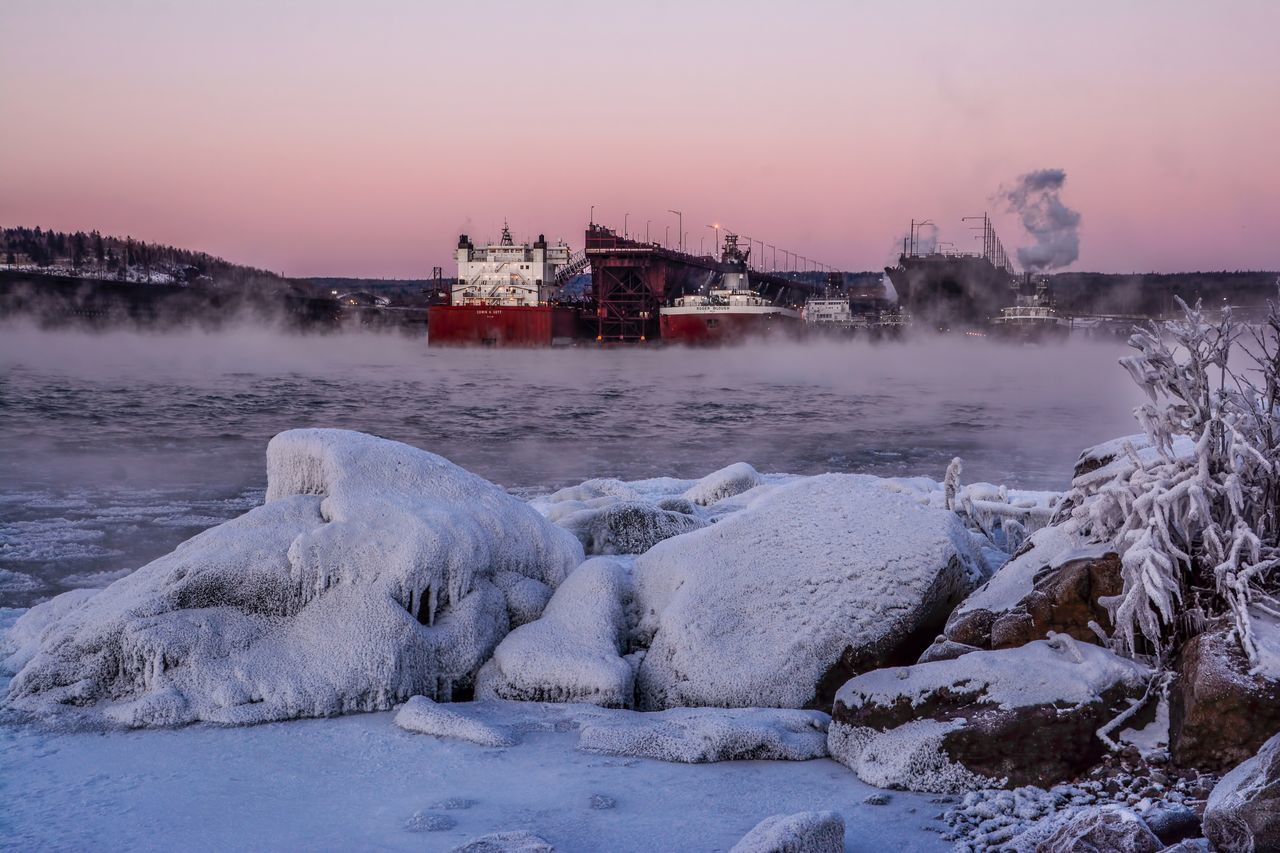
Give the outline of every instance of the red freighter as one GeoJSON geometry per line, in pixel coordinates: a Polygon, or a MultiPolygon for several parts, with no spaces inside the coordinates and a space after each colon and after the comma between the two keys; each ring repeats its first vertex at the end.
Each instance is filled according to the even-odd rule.
{"type": "Polygon", "coordinates": [[[673,303],[660,309],[660,324],[662,341],[673,344],[709,345],[741,342],[754,337],[799,335],[803,328],[802,314],[795,308],[772,303],[751,289],[747,270],[749,249],[745,252],[738,247],[736,234],[726,234],[722,259],[725,269],[719,287],[706,294],[690,294],[676,298],[673,303]]]}
{"type": "Polygon", "coordinates": [[[457,252],[458,276],[451,289],[449,305],[432,305],[428,314],[428,346],[543,347],[573,342],[580,313],[574,308],[558,304],[565,282],[586,266],[585,256],[573,257],[566,243],[549,244],[541,234],[533,244],[515,244],[505,223],[500,241],[477,249],[465,234],[460,237],[457,252]]]}

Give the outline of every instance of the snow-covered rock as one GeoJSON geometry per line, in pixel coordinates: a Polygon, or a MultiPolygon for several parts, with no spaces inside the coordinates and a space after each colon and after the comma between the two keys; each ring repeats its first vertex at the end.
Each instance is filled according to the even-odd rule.
{"type": "Polygon", "coordinates": [[[626,608],[632,593],[628,567],[615,558],[597,557],[582,564],[560,585],[538,621],[514,629],[501,643],[477,676],[476,697],[533,701],[584,702],[609,707],[630,708],[634,702],[634,671],[623,657],[626,648],[628,627],[626,608]]]}
{"type": "Polygon", "coordinates": [[[1077,811],[1058,826],[1035,846],[1036,853],[1095,853],[1100,850],[1112,853],[1156,853],[1165,847],[1140,817],[1129,809],[1115,805],[1077,811]]]}
{"type": "Polygon", "coordinates": [[[698,481],[685,492],[683,497],[695,504],[702,506],[707,506],[746,492],[765,483],[764,477],[746,462],[737,462],[710,474],[698,481]]]}
{"type": "Polygon", "coordinates": [[[735,760],[808,760],[827,756],[826,733],[831,718],[822,712],[784,709],[761,709],[678,708],[665,711],[644,713],[619,711],[584,722],[580,732],[579,749],[609,755],[640,757],[672,762],[695,763],[735,760]]]}
{"type": "Polygon", "coordinates": [[[466,741],[484,746],[502,747],[514,745],[515,741],[506,733],[493,726],[439,704],[424,696],[414,696],[398,711],[394,720],[395,724],[406,731],[466,741]]]}
{"type": "Polygon", "coordinates": [[[582,544],[587,554],[641,554],[659,542],[706,526],[707,522],[695,515],[669,510],[644,501],[632,501],[607,502],[604,506],[588,507],[558,519],[557,523],[574,534],[582,544]]]}
{"type": "Polygon", "coordinates": [[[195,537],[165,556],[98,591],[69,593],[20,619],[14,633],[28,638],[8,660],[15,673],[6,702],[16,709],[44,714],[80,710],[131,726],[172,725],[196,721],[247,723],[390,707],[417,694],[447,697],[455,686],[467,686],[509,628],[508,602],[494,579],[505,571],[553,588],[583,559],[578,541],[503,490],[433,454],[367,435],[338,430],[294,430],[275,436],[268,448],[267,503],[195,537]],[[38,632],[26,626],[27,619],[41,623],[38,632]]]}
{"type": "Polygon", "coordinates": [[[1241,763],[1224,776],[1211,793],[1205,808],[1203,824],[1205,835],[1215,849],[1224,853],[1245,853],[1280,849],[1280,734],[1266,741],[1254,756],[1241,763]]]}
{"type": "Polygon", "coordinates": [[[1124,706],[1124,701],[1144,692],[1150,671],[1105,649],[1057,635],[1050,641],[1036,641],[1015,649],[973,652],[955,659],[873,671],[850,680],[837,693],[829,735],[830,753],[871,785],[922,791],[950,792],[981,787],[1053,783],[1093,765],[1104,749],[1095,733],[1124,706]]]}
{"type": "MultiPolygon", "coordinates": [[[[1169,748],[1176,763],[1221,772],[1252,756],[1280,727],[1280,674],[1265,666],[1271,655],[1264,656],[1264,667],[1252,672],[1230,624],[1215,624],[1186,642],[1177,661],[1178,674],[1169,691],[1169,748]]],[[[1257,613],[1253,618],[1253,632],[1261,647],[1280,657],[1280,627],[1272,617],[1257,613]]]]}
{"type": "Polygon", "coordinates": [[[555,848],[543,838],[527,830],[515,830],[486,834],[453,849],[450,853],[554,853],[555,848]]]}
{"type": "Polygon", "coordinates": [[[1097,602],[1100,597],[1121,592],[1119,560],[1105,546],[1088,542],[1074,532],[1070,522],[1040,529],[990,579],[965,599],[947,619],[946,636],[956,642],[984,648],[1006,648],[1044,637],[1049,630],[1069,634],[1084,642],[1099,642],[1089,625],[1092,621],[1107,629],[1111,623],[1107,611],[1097,602]]]}
{"type": "Polygon", "coordinates": [[[638,707],[652,709],[686,706],[752,707],[822,707],[853,667],[878,665],[911,644],[935,635],[950,609],[984,573],[969,534],[954,513],[928,506],[877,477],[829,474],[786,483],[707,528],[660,543],[635,561],[636,599],[640,615],[636,643],[649,647],[637,675],[638,707]]]}
{"type": "Polygon", "coordinates": [[[839,813],[832,811],[813,811],[791,814],[773,815],[761,821],[731,849],[731,853],[841,853],[844,849],[844,820],[839,813]]]}

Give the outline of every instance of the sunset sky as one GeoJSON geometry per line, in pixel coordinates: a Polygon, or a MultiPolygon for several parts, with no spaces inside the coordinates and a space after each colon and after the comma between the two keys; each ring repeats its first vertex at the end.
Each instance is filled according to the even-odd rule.
{"type": "Polygon", "coordinates": [[[1050,166],[1067,171],[1063,200],[1082,215],[1081,256],[1072,269],[1114,271],[1280,268],[1280,6],[1276,0],[1008,2],[570,2],[361,2],[4,0],[0,14],[0,224],[93,230],[199,249],[291,275],[427,276],[437,263],[450,275],[457,233],[493,238],[506,217],[519,238],[543,232],[579,248],[592,204],[598,221],[662,240],[680,208],[694,248],[715,222],[844,269],[873,269],[889,263],[912,217],[940,223],[943,239],[977,248],[959,217],[991,211],[1010,250],[1027,241],[995,196],[1020,174],[1050,166]]]}

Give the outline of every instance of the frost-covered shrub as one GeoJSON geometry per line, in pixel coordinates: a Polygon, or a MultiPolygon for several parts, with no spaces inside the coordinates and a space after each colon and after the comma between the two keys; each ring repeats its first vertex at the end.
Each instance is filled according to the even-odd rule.
{"type": "Polygon", "coordinates": [[[1138,352],[1120,361],[1149,399],[1135,411],[1154,452],[1141,452],[1130,443],[1119,449],[1131,462],[1094,491],[1070,494],[1066,502],[1082,532],[1100,541],[1113,541],[1122,556],[1123,593],[1104,602],[1113,614],[1116,647],[1131,652],[1147,648],[1161,655],[1172,651],[1191,616],[1231,615],[1238,640],[1253,666],[1259,664],[1259,653],[1246,611],[1251,606],[1274,608],[1272,571],[1280,562],[1280,477],[1280,311],[1274,305],[1264,325],[1247,328],[1224,309],[1219,320],[1211,320],[1198,304],[1193,308],[1181,303],[1183,318],[1137,328],[1129,343],[1138,352]]]}

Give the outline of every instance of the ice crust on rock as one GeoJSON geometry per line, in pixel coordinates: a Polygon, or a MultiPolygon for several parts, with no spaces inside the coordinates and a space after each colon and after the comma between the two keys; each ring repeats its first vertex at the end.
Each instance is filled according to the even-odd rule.
{"type": "Polygon", "coordinates": [[[634,573],[640,621],[636,634],[637,644],[648,648],[637,675],[638,708],[649,709],[689,706],[804,708],[814,702],[819,683],[848,649],[870,654],[887,653],[919,629],[938,628],[949,610],[984,570],[969,533],[954,513],[928,506],[882,480],[869,476],[829,474],[789,482],[705,529],[662,542],[637,559],[634,573]]]}
{"type": "Polygon", "coordinates": [[[527,830],[515,830],[486,834],[453,849],[450,853],[555,853],[555,848],[543,838],[527,830]]]}
{"type": "Polygon", "coordinates": [[[756,469],[746,462],[737,462],[710,474],[699,480],[684,493],[683,497],[697,505],[708,506],[724,499],[736,496],[763,484],[766,480],[756,469]]]}
{"type": "Polygon", "coordinates": [[[629,756],[684,763],[699,763],[735,760],[785,760],[802,761],[827,756],[827,729],[831,718],[823,712],[782,709],[760,709],[678,708],[665,711],[644,713],[619,711],[584,722],[580,731],[579,748],[585,751],[618,756],[629,756]]]}
{"type": "Polygon", "coordinates": [[[837,692],[829,734],[830,755],[855,771],[863,781],[881,787],[948,793],[1036,781],[1059,781],[1095,761],[1102,750],[1095,731],[1114,714],[1112,706],[1144,689],[1151,672],[1144,667],[1099,647],[1058,635],[1051,641],[1036,641],[1014,649],[971,652],[955,659],[871,671],[850,680],[837,692]]]}
{"type": "Polygon", "coordinates": [[[731,849],[730,853],[841,853],[844,849],[845,824],[841,815],[833,811],[811,811],[792,814],[774,815],[764,819],[749,832],[731,849]]]}
{"type": "Polygon", "coordinates": [[[828,746],[831,756],[854,771],[863,782],[882,788],[938,793],[951,793],[1003,784],[1002,780],[990,778],[971,771],[951,759],[944,747],[945,735],[962,727],[962,721],[919,719],[882,732],[869,727],[832,724],[829,729],[828,746]]]}
{"type": "Polygon", "coordinates": [[[707,522],[696,515],[669,510],[644,501],[618,501],[595,507],[588,507],[557,519],[557,523],[577,536],[587,554],[641,554],[659,542],[706,526],[707,522]]]}
{"type": "Polygon", "coordinates": [[[501,747],[512,746],[516,742],[510,736],[495,727],[441,705],[424,696],[414,696],[396,713],[395,724],[406,731],[466,741],[484,746],[501,747]]]}
{"type": "Polygon", "coordinates": [[[6,665],[17,670],[6,701],[15,709],[49,715],[74,709],[131,726],[173,725],[197,721],[246,723],[387,708],[418,694],[448,697],[454,685],[467,685],[509,628],[508,600],[494,581],[510,572],[552,589],[583,559],[577,540],[501,489],[433,454],[369,435],[339,430],[293,430],[276,436],[269,444],[267,503],[209,530],[99,592],[71,592],[33,610],[14,627],[21,643],[6,665]]]}
{"type": "Polygon", "coordinates": [[[872,671],[850,680],[838,691],[836,701],[852,709],[871,703],[887,706],[905,702],[916,708],[942,689],[953,696],[964,694],[977,703],[990,704],[1005,709],[1050,704],[1066,708],[1096,701],[1101,693],[1119,683],[1141,686],[1151,674],[1147,668],[1095,645],[1066,642],[1063,646],[1048,641],[1036,641],[1014,649],[972,652],[955,659],[872,671]]]}
{"type": "Polygon", "coordinates": [[[627,604],[632,595],[628,564],[616,558],[598,557],[584,562],[561,584],[538,620],[515,629],[499,644],[491,660],[481,669],[476,686],[476,697],[532,701],[583,702],[608,707],[631,708],[634,698],[634,671],[624,658],[628,629],[627,604]]]}

